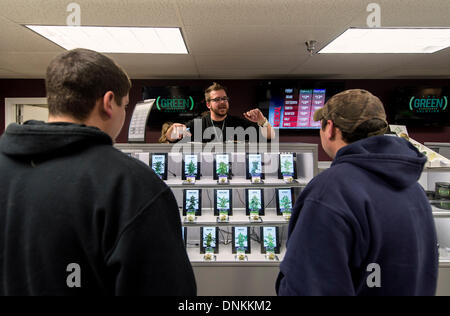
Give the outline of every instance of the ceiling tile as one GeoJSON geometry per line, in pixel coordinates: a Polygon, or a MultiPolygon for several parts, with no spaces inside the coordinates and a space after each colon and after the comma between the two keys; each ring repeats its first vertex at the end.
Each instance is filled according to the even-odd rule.
{"type": "Polygon", "coordinates": [[[106,54],[115,60],[118,64],[122,65],[131,78],[150,78],[174,76],[179,77],[189,75],[198,75],[198,73],[193,57],[189,55],[178,55],[174,54],[170,56],[155,54],[106,54]]]}
{"type": "Polygon", "coordinates": [[[70,1],[52,0],[2,0],[0,3],[0,14],[15,22],[19,23],[53,25],[66,25],[68,16],[72,13],[67,11],[68,4],[73,2],[80,5],[81,21],[81,25],[101,25],[130,26],[179,26],[180,22],[174,0],[105,0],[101,1],[83,0],[70,1]]]}
{"type": "MultiPolygon", "coordinates": [[[[112,55],[127,71],[132,78],[261,78],[281,77],[380,78],[431,76],[450,77],[450,70],[447,66],[450,59],[450,48],[434,54],[418,55],[317,55],[310,57],[306,50],[305,41],[313,39],[317,41],[318,51],[349,27],[366,27],[369,13],[366,9],[369,2],[357,0],[99,0],[75,0],[81,6],[81,25],[137,26],[177,26],[181,28],[190,54],[185,56],[116,54],[112,55]]],[[[48,0],[0,0],[0,7],[0,77],[44,78],[47,63],[58,53],[65,51],[58,46],[25,28],[21,24],[47,24],[65,25],[68,16],[67,5],[72,1],[48,0]]],[[[450,0],[378,0],[381,10],[381,26],[449,26],[450,0]]]]}
{"type": "Polygon", "coordinates": [[[237,0],[221,0],[215,1],[193,0],[177,0],[183,20],[184,25],[189,26],[237,26],[261,25],[278,26],[282,25],[323,26],[333,26],[337,23],[346,23],[352,20],[355,15],[360,15],[365,6],[358,0],[305,0],[301,1],[295,0],[259,0],[255,1],[237,0]]]}

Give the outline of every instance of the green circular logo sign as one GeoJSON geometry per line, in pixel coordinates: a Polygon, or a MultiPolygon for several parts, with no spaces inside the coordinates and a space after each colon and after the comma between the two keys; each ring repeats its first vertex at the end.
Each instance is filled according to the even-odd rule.
{"type": "Polygon", "coordinates": [[[156,100],[156,104],[157,108],[160,111],[173,112],[181,112],[192,111],[195,105],[194,100],[192,96],[186,97],[175,96],[173,97],[164,97],[158,96],[156,100]]]}
{"type": "Polygon", "coordinates": [[[447,96],[439,97],[432,96],[417,98],[413,96],[410,100],[409,105],[410,110],[416,113],[441,113],[446,110],[448,104],[448,100],[447,96]]]}

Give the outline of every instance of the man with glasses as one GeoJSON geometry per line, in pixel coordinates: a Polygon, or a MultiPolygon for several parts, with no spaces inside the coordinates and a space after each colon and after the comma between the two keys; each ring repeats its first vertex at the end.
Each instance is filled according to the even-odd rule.
{"type": "Polygon", "coordinates": [[[245,132],[248,137],[250,142],[257,142],[260,131],[262,136],[268,139],[274,138],[274,130],[268,121],[259,109],[254,109],[244,113],[245,119],[229,115],[229,99],[225,88],[216,82],[205,90],[205,100],[210,113],[200,118],[192,120],[185,124],[175,123],[166,131],[166,138],[171,142],[175,142],[185,137],[190,137],[194,141],[206,142],[215,141],[238,140],[243,139],[239,133],[245,132]],[[195,133],[196,128],[201,129],[201,133],[195,133]]]}

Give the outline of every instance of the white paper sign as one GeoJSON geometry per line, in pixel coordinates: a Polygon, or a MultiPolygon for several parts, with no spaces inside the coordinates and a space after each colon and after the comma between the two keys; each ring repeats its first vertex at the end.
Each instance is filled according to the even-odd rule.
{"type": "Polygon", "coordinates": [[[146,124],[150,111],[152,107],[155,102],[155,99],[150,99],[142,102],[137,103],[134,109],[130,123],[129,127],[128,138],[128,142],[145,142],[145,130],[146,124]]]}

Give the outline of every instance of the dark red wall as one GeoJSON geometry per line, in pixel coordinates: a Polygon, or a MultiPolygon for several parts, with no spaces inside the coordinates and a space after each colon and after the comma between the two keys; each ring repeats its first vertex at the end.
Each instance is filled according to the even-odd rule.
{"type": "Polygon", "coordinates": [[[5,98],[14,98],[37,97],[46,97],[45,84],[44,80],[38,79],[0,79],[0,135],[4,132],[5,118],[5,98]]]}
{"type": "MultiPolygon", "coordinates": [[[[360,88],[369,90],[380,98],[385,105],[389,114],[389,108],[390,94],[393,88],[400,86],[427,85],[445,85],[450,86],[450,80],[339,80],[344,83],[345,89],[360,88]]],[[[244,111],[257,107],[257,88],[264,80],[214,80],[219,82],[228,88],[231,100],[230,111],[232,115],[240,116],[244,111]]],[[[4,120],[4,97],[45,97],[45,85],[44,80],[0,79],[0,134],[3,134],[4,120]]],[[[169,85],[198,86],[203,89],[212,84],[212,80],[133,80],[133,87],[130,93],[130,103],[124,127],[117,141],[126,143],[129,122],[135,104],[142,99],[142,86],[164,86],[169,85]]],[[[408,127],[410,136],[420,142],[450,142],[450,126],[438,128],[424,127],[408,127]]],[[[330,160],[320,146],[319,130],[309,131],[283,131],[279,133],[281,142],[294,142],[313,143],[319,145],[319,160],[330,160]]],[[[160,127],[147,128],[146,142],[156,142],[160,136],[160,127]]]]}

